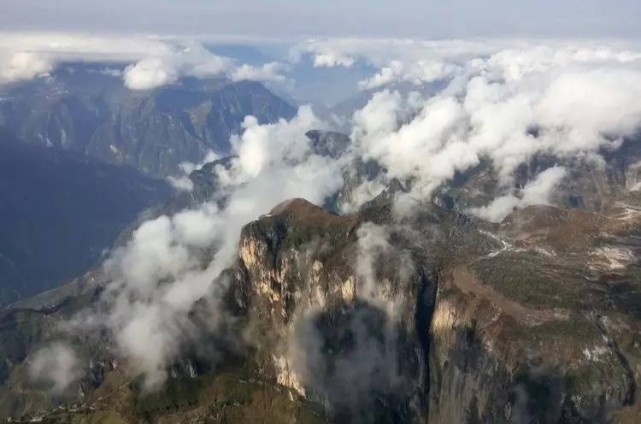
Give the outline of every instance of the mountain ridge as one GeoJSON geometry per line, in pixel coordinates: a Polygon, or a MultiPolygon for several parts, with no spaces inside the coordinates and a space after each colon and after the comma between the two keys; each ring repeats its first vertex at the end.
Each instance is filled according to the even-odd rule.
{"type": "Polygon", "coordinates": [[[239,133],[245,116],[254,115],[260,123],[270,123],[282,118],[291,118],[296,112],[294,108],[265,88],[261,83],[253,81],[232,82],[224,79],[199,80],[187,78],[177,84],[148,91],[133,91],[124,87],[120,78],[99,72],[90,67],[76,65],[56,71],[51,77],[0,88],[0,125],[18,141],[75,151],[108,163],[133,166],[148,174],[162,177],[179,174],[179,164],[183,162],[200,163],[210,150],[224,156],[230,153],[230,136],[239,133]]]}

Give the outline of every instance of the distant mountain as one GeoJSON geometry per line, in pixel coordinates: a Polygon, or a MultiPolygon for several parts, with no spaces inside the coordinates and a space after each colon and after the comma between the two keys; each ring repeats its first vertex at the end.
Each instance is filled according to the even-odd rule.
{"type": "MultiPolygon", "coordinates": [[[[383,90],[396,91],[403,95],[407,95],[412,92],[416,92],[420,93],[425,97],[434,95],[444,89],[446,85],[446,81],[436,81],[430,84],[418,85],[406,82],[396,83],[390,84],[372,89],[364,90],[358,92],[349,97],[338,102],[327,108],[325,115],[334,115],[340,118],[351,119],[354,113],[366,106],[375,94],[383,90]]],[[[349,130],[348,124],[341,130],[349,130]]]]}
{"type": "Polygon", "coordinates": [[[117,67],[105,69],[105,65],[67,65],[48,78],[42,78],[22,84],[0,87],[0,127],[25,143],[53,147],[79,153],[108,163],[129,165],[151,175],[164,176],[176,173],[178,164],[185,161],[200,162],[209,150],[224,154],[230,151],[229,136],[239,132],[245,115],[255,115],[261,123],[273,122],[281,118],[290,118],[296,113],[295,108],[265,88],[261,83],[248,81],[232,82],[222,79],[203,80],[187,79],[178,84],[150,91],[132,91],[124,87],[117,67]]]}
{"type": "Polygon", "coordinates": [[[85,158],[78,154],[61,150],[23,144],[8,140],[8,136],[0,134],[0,306],[57,286],[97,265],[103,251],[111,246],[117,236],[141,211],[165,200],[172,192],[165,183],[145,176],[132,168],[116,166],[85,158]]]}

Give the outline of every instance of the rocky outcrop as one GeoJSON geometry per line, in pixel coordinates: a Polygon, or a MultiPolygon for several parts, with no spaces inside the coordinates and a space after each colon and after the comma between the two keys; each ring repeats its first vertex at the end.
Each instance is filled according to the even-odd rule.
{"type": "Polygon", "coordinates": [[[600,284],[611,284],[612,272],[631,272],[635,253],[614,255],[633,239],[620,239],[639,223],[625,215],[622,204],[607,215],[536,206],[513,215],[500,226],[473,221],[426,204],[412,218],[394,219],[390,203],[379,199],[356,214],[339,218],[301,200],[290,201],[244,228],[240,249],[239,277],[249,292],[250,336],[256,347],[256,359],[267,377],[325,405],[337,420],[428,422],[608,422],[636,401],[638,348],[630,344],[630,334],[639,334],[637,318],[622,310],[600,284]],[[603,254],[616,265],[604,267],[603,254]]]}
{"type": "Polygon", "coordinates": [[[425,347],[417,336],[416,317],[424,307],[422,293],[432,289],[421,268],[415,267],[410,254],[387,240],[387,229],[367,222],[367,215],[335,216],[303,200],[297,199],[278,206],[266,216],[248,225],[243,231],[240,247],[239,275],[250,293],[248,313],[250,320],[249,336],[255,346],[258,366],[266,376],[325,406],[337,421],[418,421],[424,412],[426,364],[425,347]],[[362,241],[369,236],[369,246],[362,241]]]}
{"type": "MultiPolygon", "coordinates": [[[[162,422],[180,413],[198,423],[219,413],[248,419],[261,411],[280,420],[306,416],[300,422],[428,422],[432,423],[635,422],[639,417],[637,386],[641,380],[641,331],[639,265],[641,218],[634,194],[619,199],[601,214],[537,205],[512,214],[502,224],[492,224],[461,215],[429,203],[417,203],[410,214],[399,214],[394,205],[399,191],[389,190],[351,215],[338,216],[298,198],[284,203],[243,228],[236,264],[224,273],[231,283],[224,302],[233,313],[233,332],[243,346],[213,368],[189,348],[172,368],[167,388],[147,399],[104,352],[91,363],[106,364],[81,382],[85,408],[118,412],[119,416],[162,422]]],[[[29,354],[26,348],[9,369],[10,384],[17,384],[20,361],[29,354]]],[[[43,310],[38,319],[56,321],[43,310]]],[[[17,324],[9,320],[3,331],[17,324]]],[[[67,304],[65,315],[74,307],[67,304]]]]}

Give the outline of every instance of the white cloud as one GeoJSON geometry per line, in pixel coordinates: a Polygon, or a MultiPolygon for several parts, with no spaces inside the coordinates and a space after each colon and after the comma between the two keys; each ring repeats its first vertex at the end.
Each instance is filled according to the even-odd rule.
{"type": "Polygon", "coordinates": [[[320,53],[315,55],[314,60],[314,67],[330,67],[341,66],[349,68],[354,65],[355,60],[351,57],[344,55],[338,55],[334,53],[320,53]]]}
{"type": "Polygon", "coordinates": [[[180,175],[175,176],[171,176],[166,179],[176,190],[181,191],[190,192],[194,190],[194,185],[192,181],[189,177],[192,172],[199,170],[206,164],[220,159],[219,155],[214,152],[215,151],[210,150],[206,154],[203,160],[199,163],[183,162],[179,164],[180,175]]]}
{"type": "MultiPolygon", "coordinates": [[[[491,44],[456,42],[423,42],[398,40],[367,44],[363,42],[317,45],[311,50],[322,63],[351,67],[351,60],[364,60],[383,68],[398,60],[391,71],[382,71],[370,83],[379,86],[396,81],[426,83],[443,78],[447,83],[429,94],[403,93],[387,89],[373,95],[367,106],[352,115],[352,147],[337,161],[314,153],[304,132],[325,127],[308,106],[300,108],[295,118],[261,126],[254,117],[245,118],[240,135],[231,139],[235,157],[212,168],[220,187],[215,199],[222,207],[210,204],[142,224],[126,246],[114,252],[105,267],[113,281],[105,291],[110,309],[103,321],[113,333],[122,354],[151,386],[163,380],[167,365],[176,359],[183,347],[198,331],[188,317],[196,301],[205,298],[216,306],[227,283],[218,276],[235,258],[241,227],[282,201],[299,196],[318,204],[340,189],[354,159],[377,161],[385,171],[351,190],[362,204],[395,177],[411,189],[400,209],[406,211],[415,199],[428,199],[436,189],[455,175],[487,160],[500,177],[501,187],[510,187],[515,169],[538,154],[568,157],[596,155],[601,147],[616,146],[619,140],[634,133],[641,122],[641,60],[634,50],[613,46],[607,48],[581,44],[553,44],[542,46],[516,42],[491,44]]],[[[511,191],[472,213],[497,222],[515,208],[550,202],[554,189],[565,176],[565,169],[556,166],[541,173],[521,191],[511,191]]],[[[209,75],[227,66],[196,48],[148,68],[158,84],[185,75],[209,75]],[[174,69],[168,76],[156,75],[157,69],[174,69]]],[[[387,249],[385,231],[366,227],[358,234],[364,256],[387,249]]],[[[360,273],[366,283],[373,278],[371,271],[374,260],[362,260],[360,273]]],[[[212,330],[227,319],[220,307],[213,307],[212,330]]],[[[364,293],[372,292],[366,284],[364,293]]]]}
{"type": "Polygon", "coordinates": [[[124,76],[125,86],[134,90],[147,90],[174,83],[180,78],[188,76],[201,78],[221,76],[225,76],[227,72],[231,72],[233,68],[233,63],[230,59],[213,54],[198,43],[192,42],[177,46],[166,55],[155,57],[147,57],[128,67],[125,71],[124,76]]]}
{"type": "Polygon", "coordinates": [[[133,65],[128,66],[125,71],[124,76],[125,86],[133,90],[147,90],[173,83],[177,81],[178,77],[178,71],[170,64],[158,58],[146,58],[133,65]]]}
{"type": "Polygon", "coordinates": [[[248,80],[271,82],[284,82],[287,78],[281,74],[289,68],[286,65],[278,62],[270,62],[258,67],[245,64],[235,69],[230,76],[233,81],[248,80]]]}
{"type": "Polygon", "coordinates": [[[50,385],[51,391],[55,394],[62,394],[71,384],[75,382],[83,376],[83,372],[73,349],[65,344],[58,342],[45,347],[35,353],[29,362],[29,376],[34,381],[50,385]]]}
{"type": "Polygon", "coordinates": [[[381,257],[393,249],[388,240],[389,236],[387,227],[377,225],[370,223],[365,223],[357,229],[358,245],[358,252],[355,270],[361,281],[358,291],[358,296],[366,301],[374,302],[378,299],[380,294],[377,290],[380,290],[376,275],[376,268],[375,264],[381,259],[381,257]]]}
{"type": "Polygon", "coordinates": [[[244,79],[282,83],[287,79],[281,74],[287,71],[287,66],[274,62],[265,64],[257,67],[239,63],[229,58],[217,55],[205,48],[201,42],[193,39],[130,35],[125,36],[113,35],[97,35],[76,33],[0,32],[0,83],[30,79],[50,73],[61,63],[72,61],[79,61],[110,64],[117,62],[127,66],[122,76],[125,86],[134,90],[148,90],[174,83],[185,77],[207,78],[212,77],[225,77],[236,81],[244,79]]]}
{"type": "Polygon", "coordinates": [[[384,67],[376,74],[370,78],[359,82],[359,88],[368,90],[379,88],[397,81],[404,70],[404,66],[402,62],[394,60],[388,66],[384,67]]]}
{"type": "Polygon", "coordinates": [[[262,172],[277,163],[294,163],[301,160],[309,151],[309,140],[304,133],[310,129],[323,129],[326,125],[317,118],[309,106],[303,106],[299,110],[297,115],[290,121],[281,120],[277,123],[273,124],[260,125],[255,117],[246,117],[243,123],[243,132],[241,136],[232,137],[232,147],[238,158],[234,161],[235,183],[258,176],[262,172]]]}
{"type": "Polygon", "coordinates": [[[453,76],[460,68],[456,65],[448,65],[441,62],[419,61],[409,67],[397,60],[392,60],[389,65],[384,67],[376,74],[370,78],[359,82],[359,88],[366,90],[371,90],[383,87],[394,83],[407,82],[417,85],[427,84],[453,76]]]}
{"type": "Polygon", "coordinates": [[[476,216],[491,222],[500,222],[514,210],[523,208],[534,205],[548,205],[554,190],[566,175],[565,168],[556,166],[548,169],[542,172],[531,182],[526,185],[517,195],[513,194],[508,194],[494,199],[489,205],[479,208],[470,209],[469,212],[476,216]]]}
{"type": "Polygon", "coordinates": [[[378,161],[386,170],[384,177],[410,181],[417,197],[427,197],[433,190],[453,177],[457,171],[464,171],[476,165],[483,159],[489,159],[504,185],[509,185],[514,171],[519,165],[542,153],[564,157],[597,155],[600,148],[617,146],[623,138],[635,134],[641,124],[641,108],[637,100],[641,94],[641,51],[615,44],[605,47],[588,43],[577,43],[540,45],[513,41],[509,49],[500,43],[492,47],[496,52],[489,55],[473,55],[475,46],[450,44],[452,51],[448,54],[448,43],[422,45],[429,52],[424,55],[411,43],[410,53],[399,53],[399,57],[407,57],[409,66],[400,60],[382,71],[366,83],[376,86],[397,80],[413,81],[413,65],[426,63],[427,57],[439,57],[448,72],[431,74],[448,82],[443,86],[420,96],[415,93],[405,96],[398,92],[386,90],[374,95],[365,107],[354,114],[352,135],[361,157],[378,161]]]}
{"type": "Polygon", "coordinates": [[[30,52],[24,52],[4,53],[0,51],[0,82],[5,81],[15,81],[32,79],[36,77],[48,75],[53,69],[53,65],[49,59],[44,55],[40,56],[30,52]]]}
{"type": "Polygon", "coordinates": [[[166,179],[170,183],[173,188],[179,191],[189,192],[193,191],[194,187],[193,183],[188,176],[182,175],[184,176],[175,177],[171,176],[166,179]]]}
{"type": "Polygon", "coordinates": [[[472,41],[458,40],[435,41],[415,39],[406,39],[384,38],[378,39],[356,38],[328,38],[307,40],[293,46],[290,50],[290,56],[293,61],[299,61],[310,55],[314,66],[333,67],[337,66],[350,67],[358,63],[364,63],[380,68],[388,67],[392,62],[400,63],[405,66],[422,61],[426,64],[436,62],[455,63],[499,51],[511,42],[487,40],[472,41]]]}
{"type": "Polygon", "coordinates": [[[199,331],[190,320],[189,313],[198,300],[207,299],[212,309],[209,331],[228,320],[220,304],[227,282],[219,277],[222,271],[234,262],[242,227],[280,202],[296,197],[302,197],[321,205],[326,197],[337,191],[343,183],[339,163],[312,153],[305,132],[323,125],[308,107],[303,107],[291,121],[282,120],[275,124],[261,125],[252,117],[246,118],[242,134],[234,139],[234,148],[238,155],[227,169],[219,165],[213,170],[222,184],[220,190],[224,205],[221,209],[210,203],[170,216],[162,216],[141,225],[127,244],[113,252],[105,265],[105,271],[111,280],[106,289],[104,299],[109,306],[105,316],[95,311],[92,316],[78,317],[73,326],[105,325],[113,334],[121,353],[134,373],[144,375],[147,387],[151,388],[165,380],[167,367],[177,358],[182,349],[197,337],[199,331]]]}

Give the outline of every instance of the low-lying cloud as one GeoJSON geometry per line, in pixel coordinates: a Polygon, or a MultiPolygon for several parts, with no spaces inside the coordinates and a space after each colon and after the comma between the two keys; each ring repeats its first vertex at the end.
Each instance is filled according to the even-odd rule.
{"type": "MultiPolygon", "coordinates": [[[[371,43],[347,40],[337,44],[316,42],[311,49],[298,51],[293,60],[303,60],[312,53],[315,66],[351,66],[363,59],[380,70],[361,84],[364,89],[381,88],[365,106],[350,116],[352,145],[337,159],[317,154],[305,133],[310,129],[329,128],[309,107],[301,107],[294,119],[261,126],[253,116],[244,120],[241,133],[231,139],[234,156],[211,167],[219,190],[210,202],[172,216],[162,216],[143,224],[126,245],[113,251],[104,268],[110,279],[103,298],[106,310],[85,316],[85,326],[104,326],[112,334],[121,355],[127,359],[135,373],[143,375],[149,388],[165,380],[167,367],[177,360],[186,345],[200,334],[189,315],[196,303],[205,298],[211,308],[210,328],[214,329],[229,320],[221,304],[228,282],[220,275],[235,259],[241,228],[282,201],[299,196],[320,205],[340,190],[357,163],[374,163],[377,171],[363,176],[360,186],[350,188],[363,204],[396,178],[408,189],[405,199],[427,200],[459,173],[486,165],[496,177],[500,195],[486,205],[467,211],[485,219],[498,222],[514,209],[550,202],[555,189],[567,173],[563,167],[551,165],[518,189],[515,184],[515,171],[540,154],[558,158],[597,159],[602,149],[616,149],[626,137],[635,135],[641,123],[641,54],[631,48],[574,43],[569,45],[504,42],[494,43],[390,41],[371,43]],[[430,86],[432,90],[404,90],[394,85],[400,81],[419,87],[430,86]]],[[[203,76],[230,72],[238,78],[260,75],[278,80],[278,67],[239,68],[196,47],[176,53],[144,55],[124,75],[138,90],[169,83],[184,75],[203,76]]],[[[390,250],[386,228],[365,224],[358,232],[360,253],[357,273],[362,280],[362,298],[374,304],[379,287],[374,268],[379,255],[390,250]]],[[[370,341],[364,340],[354,352],[370,349],[370,341]]],[[[192,188],[185,175],[180,183],[186,189],[192,188]]],[[[357,315],[349,326],[361,326],[357,315]]],[[[387,363],[387,357],[373,362],[387,363]]]]}
{"type": "Polygon", "coordinates": [[[54,395],[61,395],[74,383],[83,377],[84,372],[74,350],[69,346],[61,342],[57,342],[44,347],[38,351],[29,359],[29,375],[32,381],[46,385],[54,395]]]}
{"type": "Polygon", "coordinates": [[[242,227],[280,202],[298,196],[304,197],[317,204],[322,204],[326,197],[337,191],[343,182],[336,162],[313,153],[305,133],[310,126],[322,125],[309,108],[301,108],[294,119],[260,126],[252,116],[245,120],[242,134],[234,138],[233,144],[236,155],[227,166],[217,165],[213,171],[221,185],[218,199],[224,206],[209,203],[169,216],[160,216],[141,225],[126,245],[115,250],[105,264],[104,269],[111,282],[105,288],[102,312],[92,311],[73,322],[76,328],[106,327],[112,335],[120,353],[128,362],[133,373],[145,376],[146,388],[153,388],[165,380],[168,368],[200,334],[200,329],[192,322],[190,315],[196,303],[205,299],[211,311],[207,331],[214,331],[230,319],[221,304],[228,282],[220,273],[234,262],[242,227]]]}
{"type": "Polygon", "coordinates": [[[566,171],[563,167],[555,166],[544,171],[537,176],[521,190],[495,198],[491,203],[483,207],[470,209],[469,212],[474,215],[491,222],[500,222],[513,211],[519,209],[534,205],[548,205],[551,201],[551,196],[554,190],[561,182],[566,175],[566,171]]]}
{"type": "MultiPolygon", "coordinates": [[[[365,107],[354,114],[352,136],[360,157],[378,162],[385,170],[384,177],[388,180],[394,178],[411,182],[412,190],[419,197],[429,196],[435,189],[453,178],[457,172],[463,172],[489,160],[502,186],[510,187],[516,169],[537,155],[546,154],[561,158],[576,157],[595,158],[601,149],[616,149],[624,139],[635,135],[641,122],[641,109],[636,99],[641,95],[641,57],[638,51],[581,45],[556,49],[550,46],[525,45],[520,49],[505,49],[491,55],[462,60],[460,51],[455,49],[452,55],[457,59],[450,65],[434,64],[436,70],[449,70],[433,74],[443,81],[428,94],[419,91],[409,92],[388,88],[376,93],[365,107]]],[[[414,78],[412,68],[398,62],[393,71],[387,72],[385,67],[366,84],[383,84],[385,75],[396,75],[410,82],[414,78]]],[[[440,61],[448,56],[439,52],[440,61]]]]}

